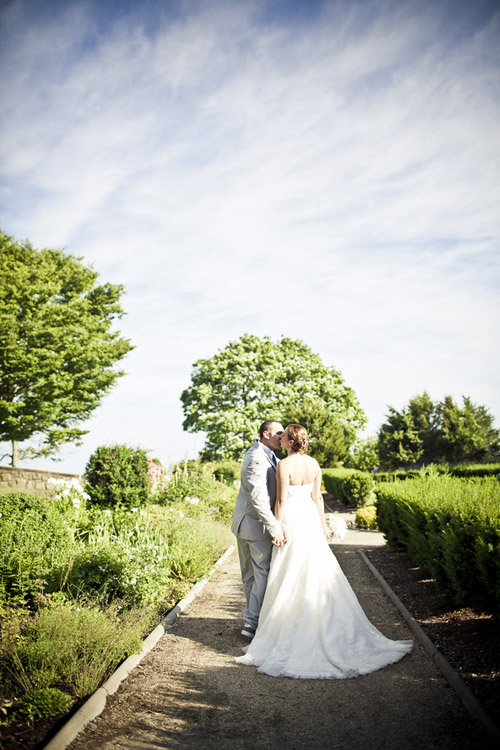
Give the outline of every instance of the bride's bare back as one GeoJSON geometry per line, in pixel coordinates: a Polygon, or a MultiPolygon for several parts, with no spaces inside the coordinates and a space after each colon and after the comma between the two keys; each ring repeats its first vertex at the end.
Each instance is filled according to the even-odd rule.
{"type": "Polygon", "coordinates": [[[281,480],[290,485],[302,485],[312,483],[321,472],[320,467],[317,461],[311,457],[303,454],[294,453],[279,462],[279,472],[281,480]]]}

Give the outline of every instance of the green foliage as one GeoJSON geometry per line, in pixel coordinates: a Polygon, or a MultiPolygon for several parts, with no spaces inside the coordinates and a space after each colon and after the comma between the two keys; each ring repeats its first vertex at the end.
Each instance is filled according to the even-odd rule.
{"type": "Polygon", "coordinates": [[[375,505],[369,505],[357,509],[355,517],[355,521],[356,525],[360,528],[369,529],[378,529],[377,518],[377,509],[375,505]]]}
{"type": "MultiPolygon", "coordinates": [[[[427,468],[435,471],[440,474],[447,474],[451,476],[467,478],[497,476],[500,471],[500,464],[496,463],[484,464],[465,464],[453,465],[445,463],[443,464],[430,464],[427,468]]],[[[377,483],[390,481],[403,480],[420,476],[420,471],[415,469],[408,470],[396,470],[391,473],[385,472],[378,472],[374,478],[377,483]]]]}
{"type": "Polygon", "coordinates": [[[367,421],[353,390],[346,386],[340,373],[334,368],[325,366],[318,355],[314,354],[304,343],[284,337],[274,344],[269,337],[260,338],[245,334],[239,340],[231,342],[211,358],[198,360],[194,366],[190,386],[181,395],[185,419],[182,427],[189,432],[206,432],[206,440],[203,457],[211,460],[240,459],[257,434],[259,425],[266,419],[281,419],[290,404],[300,404],[308,399],[321,403],[354,434],[367,421]]]}
{"type": "Polygon", "coordinates": [[[0,537],[4,583],[0,600],[0,708],[8,723],[50,715],[64,700],[48,690],[59,689],[76,697],[83,697],[94,691],[125,657],[139,649],[141,640],[161,613],[175,604],[196,580],[207,574],[214,562],[233,540],[226,523],[234,507],[235,489],[208,476],[196,475],[183,488],[188,494],[164,505],[149,504],[135,511],[123,507],[106,508],[96,505],[75,507],[69,498],[43,498],[21,493],[11,493],[1,497],[0,537]],[[195,488],[200,494],[197,504],[192,502],[195,488]]]}
{"type": "Polygon", "coordinates": [[[138,448],[131,448],[123,443],[98,447],[90,457],[85,470],[85,477],[87,484],[87,489],[92,502],[103,507],[113,507],[122,506],[128,508],[137,508],[147,502],[150,484],[146,451],[138,448]]]}
{"type": "Polygon", "coordinates": [[[391,477],[390,473],[388,472],[380,472],[380,471],[374,474],[374,478],[376,483],[386,482],[390,481],[391,477]]]}
{"type": "Polygon", "coordinates": [[[350,452],[346,458],[344,465],[347,468],[351,468],[366,472],[374,472],[374,469],[380,464],[380,460],[378,450],[378,437],[369,437],[364,440],[360,440],[353,445],[350,452]]]}
{"type": "Polygon", "coordinates": [[[478,477],[497,476],[500,471],[500,463],[491,463],[489,464],[479,464],[451,465],[437,466],[438,470],[456,477],[478,477]]]}
{"type": "Polygon", "coordinates": [[[478,460],[491,453],[498,453],[500,449],[500,432],[493,427],[493,417],[484,406],[474,405],[470,398],[463,397],[463,408],[458,407],[448,395],[442,402],[434,404],[426,392],[420,396],[415,396],[401,412],[389,406],[389,414],[379,433],[379,451],[381,462],[392,468],[417,463],[427,464],[445,462],[457,462],[478,460]]]}
{"type": "Polygon", "coordinates": [[[219,481],[234,486],[234,482],[240,482],[241,462],[234,460],[227,460],[218,462],[205,464],[204,467],[212,472],[213,476],[219,481]]]}
{"type": "Polygon", "coordinates": [[[366,472],[362,472],[351,469],[338,468],[340,469],[329,469],[323,470],[323,481],[326,491],[345,505],[359,507],[366,505],[370,498],[373,483],[372,476],[366,472]]]}
{"type": "Polygon", "coordinates": [[[79,441],[86,431],[76,427],[77,423],[88,418],[123,372],[114,370],[112,366],[131,350],[130,342],[111,330],[114,320],[124,315],[119,303],[124,287],[111,284],[97,285],[98,274],[90,268],[83,266],[80,259],[53,249],[35,250],[29,242],[18,243],[0,231],[0,439],[15,444],[33,439],[41,441],[38,446],[32,445],[19,454],[29,458],[52,453],[65,443],[79,441]]]}
{"type": "Polygon", "coordinates": [[[145,618],[140,609],[121,614],[118,607],[113,605],[104,610],[91,602],[77,602],[56,600],[54,604],[49,604],[28,620],[22,611],[15,608],[4,608],[2,615],[7,631],[10,635],[2,637],[0,664],[12,678],[11,694],[15,697],[27,695],[26,700],[29,705],[34,692],[45,690],[57,684],[76,697],[83,697],[95,691],[99,686],[127,656],[140,650],[145,618]]]}
{"type": "Polygon", "coordinates": [[[469,606],[500,615],[500,483],[495,478],[463,479],[439,474],[435,469],[428,469],[412,481],[381,484],[376,487],[378,524],[391,546],[406,548],[414,562],[435,579],[438,586],[457,606],[469,606]]]}
{"type": "Polygon", "coordinates": [[[49,570],[62,564],[68,557],[73,546],[73,536],[65,518],[55,502],[25,493],[10,493],[0,496],[0,599],[5,598],[25,600],[32,605],[36,602],[39,593],[44,587],[49,570]]]}
{"type": "Polygon", "coordinates": [[[438,426],[436,439],[438,459],[456,463],[479,459],[492,450],[500,451],[500,431],[493,428],[493,417],[484,406],[473,404],[470,398],[464,397],[462,410],[455,404],[450,396],[446,396],[444,400],[436,406],[436,417],[438,426]]]}
{"type": "Polygon", "coordinates": [[[189,507],[191,514],[208,513],[221,523],[229,523],[234,512],[235,496],[234,480],[229,485],[215,478],[218,466],[222,467],[221,472],[227,476],[231,476],[236,467],[240,468],[240,463],[233,461],[210,464],[205,464],[193,466],[189,469],[181,469],[178,465],[173,473],[172,480],[158,497],[160,502],[189,507]]]}
{"type": "Polygon", "coordinates": [[[28,692],[20,699],[16,705],[16,713],[30,723],[37,719],[50,718],[67,713],[72,701],[71,695],[63,692],[57,688],[44,688],[28,692]]]}
{"type": "Polygon", "coordinates": [[[300,424],[306,428],[311,442],[307,453],[317,460],[322,467],[330,467],[344,460],[347,456],[350,447],[355,438],[356,432],[355,426],[347,424],[336,415],[332,414],[331,409],[322,401],[306,398],[302,402],[289,404],[281,414],[280,419],[284,426],[293,423],[300,424]]]}

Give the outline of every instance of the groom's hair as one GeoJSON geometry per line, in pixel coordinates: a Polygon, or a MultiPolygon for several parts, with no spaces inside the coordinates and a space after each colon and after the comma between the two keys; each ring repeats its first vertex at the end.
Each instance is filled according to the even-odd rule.
{"type": "Polygon", "coordinates": [[[259,433],[260,439],[262,439],[265,431],[269,431],[269,429],[272,424],[277,422],[277,420],[265,420],[261,425],[259,429],[259,433]]]}

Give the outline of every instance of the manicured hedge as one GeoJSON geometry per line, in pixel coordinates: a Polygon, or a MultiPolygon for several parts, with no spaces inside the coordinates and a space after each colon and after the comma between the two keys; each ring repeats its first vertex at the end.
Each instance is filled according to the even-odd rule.
{"type": "Polygon", "coordinates": [[[407,482],[384,483],[376,486],[378,526],[391,546],[407,549],[414,563],[436,580],[437,587],[459,606],[466,606],[500,615],[500,482],[494,478],[462,479],[433,473],[407,482]]]}
{"type": "Polygon", "coordinates": [[[474,464],[452,465],[448,467],[446,465],[438,466],[438,470],[443,471],[443,473],[449,472],[452,476],[468,478],[469,477],[486,477],[499,475],[500,469],[500,463],[491,463],[489,464],[474,464]]]}
{"type": "Polygon", "coordinates": [[[323,480],[326,491],[345,505],[361,507],[368,503],[373,484],[372,474],[366,472],[362,472],[357,470],[344,468],[337,469],[323,469],[323,480]]]}
{"type": "MultiPolygon", "coordinates": [[[[500,472],[500,464],[496,463],[488,464],[463,464],[459,465],[437,464],[431,464],[430,466],[434,467],[437,472],[441,474],[448,474],[451,476],[467,478],[497,476],[500,472]]],[[[407,470],[396,470],[392,472],[378,472],[374,477],[376,482],[379,483],[412,478],[419,476],[419,470],[413,469],[407,470]]]]}

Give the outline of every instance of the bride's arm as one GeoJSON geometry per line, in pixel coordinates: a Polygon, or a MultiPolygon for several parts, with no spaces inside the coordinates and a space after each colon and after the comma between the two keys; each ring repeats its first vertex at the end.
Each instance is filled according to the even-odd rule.
{"type": "Polygon", "coordinates": [[[289,481],[289,476],[282,465],[284,461],[280,461],[277,467],[277,492],[274,513],[277,520],[281,522],[285,500],[288,491],[289,481]]]}
{"type": "Polygon", "coordinates": [[[327,540],[332,536],[332,532],[327,528],[324,512],[324,503],[321,491],[321,486],[322,476],[320,468],[318,464],[318,472],[314,479],[312,494],[312,498],[317,508],[319,515],[322,528],[327,540]]]}

